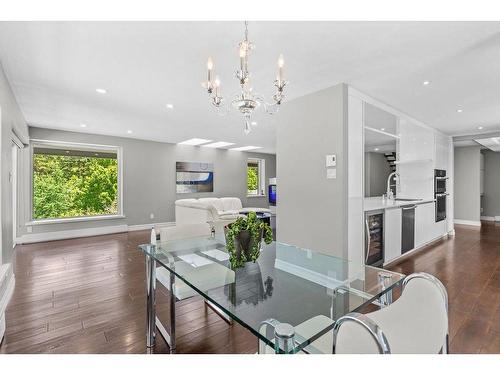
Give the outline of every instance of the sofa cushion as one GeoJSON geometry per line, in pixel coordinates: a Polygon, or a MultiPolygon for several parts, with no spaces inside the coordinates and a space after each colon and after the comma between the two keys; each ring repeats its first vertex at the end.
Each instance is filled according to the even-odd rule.
{"type": "Polygon", "coordinates": [[[217,198],[200,198],[199,197],[198,202],[205,204],[214,206],[219,212],[224,211],[223,203],[222,203],[221,199],[217,198]]]}
{"type": "Polygon", "coordinates": [[[223,211],[240,211],[243,207],[240,199],[235,197],[224,197],[219,199],[221,200],[223,207],[223,211]]]}

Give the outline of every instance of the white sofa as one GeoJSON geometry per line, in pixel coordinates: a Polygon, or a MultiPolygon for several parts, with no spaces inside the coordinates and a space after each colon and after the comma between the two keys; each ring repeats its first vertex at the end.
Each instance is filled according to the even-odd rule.
{"type": "Polygon", "coordinates": [[[243,208],[242,204],[240,199],[235,197],[224,197],[221,198],[180,199],[175,202],[175,219],[177,224],[211,223],[217,232],[222,230],[225,225],[233,222],[244,213],[249,211],[262,212],[266,212],[270,213],[270,210],[265,208],[255,208],[251,207],[243,208]]]}

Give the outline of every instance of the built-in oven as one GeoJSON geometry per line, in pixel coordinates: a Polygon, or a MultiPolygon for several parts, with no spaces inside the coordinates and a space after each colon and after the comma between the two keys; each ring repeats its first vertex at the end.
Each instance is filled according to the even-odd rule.
{"type": "Polygon", "coordinates": [[[436,209],[435,220],[437,222],[442,221],[446,219],[446,207],[447,193],[440,193],[435,195],[435,205],[436,209]]]}
{"type": "Polygon", "coordinates": [[[435,203],[435,221],[438,222],[442,221],[446,219],[446,203],[448,194],[447,191],[447,182],[448,178],[446,175],[446,170],[440,170],[436,169],[435,172],[434,182],[435,187],[434,191],[435,203]]]}
{"type": "Polygon", "coordinates": [[[435,194],[441,194],[446,193],[447,189],[447,187],[446,189],[448,177],[446,175],[446,170],[437,170],[436,168],[435,173],[434,184],[434,188],[435,194]]]}

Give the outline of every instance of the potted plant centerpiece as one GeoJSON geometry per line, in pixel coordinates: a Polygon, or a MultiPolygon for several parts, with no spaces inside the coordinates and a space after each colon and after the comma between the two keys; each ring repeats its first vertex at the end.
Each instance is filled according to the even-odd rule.
{"type": "Polygon", "coordinates": [[[246,217],[240,217],[234,222],[228,225],[224,228],[226,237],[226,247],[230,257],[231,267],[234,269],[245,266],[245,263],[251,261],[255,262],[258,258],[260,253],[261,242],[263,238],[266,244],[270,244],[273,240],[273,235],[271,227],[266,223],[258,219],[255,212],[249,212],[246,217]]]}

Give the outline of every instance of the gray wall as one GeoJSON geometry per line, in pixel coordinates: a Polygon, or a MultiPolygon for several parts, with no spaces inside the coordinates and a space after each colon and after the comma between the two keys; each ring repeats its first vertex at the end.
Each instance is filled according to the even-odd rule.
{"type": "Polygon", "coordinates": [[[365,152],[365,196],[368,197],[382,196],[387,190],[387,178],[391,172],[390,166],[385,157],[384,154],[373,152],[365,152]]]}
{"type": "Polygon", "coordinates": [[[479,222],[481,214],[480,211],[480,146],[472,146],[470,147],[456,147],[454,150],[454,217],[455,219],[479,222]]]}
{"type": "Polygon", "coordinates": [[[485,216],[500,216],[500,152],[494,152],[489,150],[483,151],[484,157],[484,177],[483,214],[485,216]]]}
{"type": "Polygon", "coordinates": [[[275,119],[277,126],[277,182],[278,186],[277,217],[277,237],[279,241],[335,255],[347,257],[347,172],[346,168],[347,156],[347,88],[343,83],[330,88],[287,102],[275,119]],[[337,179],[326,179],[325,156],[328,154],[337,154],[337,179]]]}
{"type": "Polygon", "coordinates": [[[1,243],[2,261],[4,263],[12,261],[13,247],[12,191],[9,176],[12,170],[12,155],[11,147],[14,132],[24,143],[28,141],[28,128],[1,66],[0,64],[0,97],[1,119],[0,146],[1,163],[0,167],[1,195],[0,209],[1,231],[2,239],[1,243]]]}
{"type": "MultiPolygon", "coordinates": [[[[133,225],[160,222],[175,222],[174,201],[184,198],[235,196],[240,198],[244,206],[265,207],[269,206],[267,197],[246,198],[246,162],[249,157],[262,158],[266,160],[266,192],[269,177],[276,177],[276,155],[230,151],[138,140],[128,138],[112,137],[30,127],[30,138],[35,139],[121,146],[123,151],[123,199],[125,219],[117,219],[74,223],[39,225],[33,226],[33,233],[63,230],[68,230],[108,225],[117,225],[124,224],[133,225]],[[214,163],[214,193],[175,194],[176,161],[202,161],[214,163]],[[149,214],[154,212],[155,218],[151,220],[149,214]]],[[[30,221],[30,204],[24,204],[22,223],[30,221]]],[[[30,174],[28,149],[24,156],[25,173],[30,174]]],[[[24,202],[29,202],[30,186],[23,186],[24,202]]],[[[24,225],[21,230],[26,233],[24,225]]]]}

